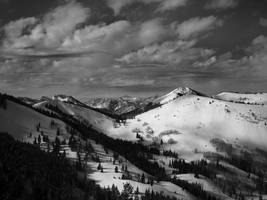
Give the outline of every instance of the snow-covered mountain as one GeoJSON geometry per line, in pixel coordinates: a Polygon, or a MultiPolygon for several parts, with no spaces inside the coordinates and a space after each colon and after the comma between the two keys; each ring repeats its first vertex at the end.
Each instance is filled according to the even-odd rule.
{"type": "Polygon", "coordinates": [[[155,99],[156,99],[156,96],[154,97],[141,98],[137,97],[123,96],[124,97],[114,98],[93,98],[89,99],[84,103],[91,107],[108,111],[108,112],[120,115],[122,114],[131,112],[135,110],[144,108],[144,107],[155,99]]]}
{"type": "MultiPolygon", "coordinates": [[[[179,157],[186,160],[186,162],[197,161],[204,158],[211,162],[219,158],[222,159],[216,172],[219,178],[211,179],[204,176],[195,177],[193,173],[178,173],[178,178],[191,183],[199,183],[210,193],[222,199],[231,199],[225,191],[221,190],[218,183],[232,180],[233,175],[240,190],[245,192],[247,187],[253,188],[254,181],[257,177],[256,171],[249,171],[241,165],[244,160],[233,162],[231,156],[240,156],[239,160],[245,158],[241,157],[246,154],[245,160],[253,157],[253,170],[261,170],[267,167],[267,108],[265,94],[245,94],[225,93],[210,97],[188,88],[178,88],[167,94],[156,98],[148,98],[143,101],[128,97],[126,102],[139,102],[135,105],[144,106],[131,118],[124,118],[119,115],[107,115],[98,108],[107,108],[108,100],[99,100],[97,104],[104,107],[93,108],[69,96],[59,95],[52,97],[43,97],[37,101],[26,101],[25,98],[18,100],[7,99],[4,105],[0,97],[0,132],[8,132],[18,139],[31,142],[41,134],[48,136],[53,141],[58,134],[61,140],[69,141],[70,135],[69,127],[73,125],[67,123],[69,119],[75,119],[76,127],[80,122],[93,129],[85,130],[86,134],[90,135],[92,130],[96,130],[97,134],[103,133],[111,138],[117,138],[159,148],[160,151],[170,150],[177,153],[179,157]],[[239,99],[246,97],[246,102],[239,99]]],[[[122,190],[125,180],[120,179],[123,173],[114,173],[114,164],[110,161],[114,153],[106,148],[104,144],[98,144],[98,141],[91,141],[95,152],[100,158],[107,173],[95,172],[89,176],[93,179],[100,182],[103,186],[110,187],[114,184],[122,190]]],[[[142,187],[142,193],[146,189],[152,189],[173,196],[189,200],[195,198],[175,185],[167,181],[162,181],[152,186],[130,179],[131,184],[137,187],[142,187]]],[[[168,175],[173,176],[174,170],[168,163],[174,158],[164,155],[154,155],[153,161],[164,167],[168,175]]],[[[121,168],[123,163],[128,165],[131,174],[139,174],[145,172],[121,156],[122,163],[115,165],[121,168]]],[[[77,153],[68,149],[68,154],[71,159],[77,159],[77,153]]],[[[98,162],[91,160],[87,164],[93,168],[97,168],[98,162]]]]}
{"type": "Polygon", "coordinates": [[[191,152],[195,149],[202,151],[215,151],[209,141],[213,138],[219,138],[245,145],[256,147],[260,147],[266,149],[267,145],[267,105],[263,104],[257,105],[243,104],[212,98],[193,91],[188,88],[178,88],[172,92],[155,100],[155,102],[160,102],[161,106],[138,115],[134,119],[130,119],[126,121],[125,125],[121,125],[116,132],[138,132],[145,138],[152,140],[158,140],[162,139],[167,142],[174,143],[171,148],[177,148],[177,150],[191,152]]]}
{"type": "Polygon", "coordinates": [[[160,104],[162,105],[170,102],[180,97],[185,96],[191,95],[206,96],[206,95],[200,93],[190,88],[186,87],[179,87],[167,94],[155,99],[153,102],[155,104],[160,104]]]}
{"type": "Polygon", "coordinates": [[[40,102],[33,105],[34,108],[40,109],[47,110],[54,113],[55,114],[59,115],[59,116],[63,114],[65,115],[69,115],[90,125],[95,129],[101,132],[107,132],[108,128],[113,126],[115,120],[108,116],[91,108],[85,104],[81,102],[70,96],[60,95],[56,95],[58,96],[54,96],[51,98],[47,98],[40,102]]]}
{"type": "Polygon", "coordinates": [[[157,98],[153,97],[144,99],[127,97],[115,99],[95,99],[85,104],[72,97],[63,95],[58,95],[51,98],[42,98],[41,101],[33,105],[33,107],[54,112],[58,110],[67,115],[71,115],[77,119],[85,121],[97,130],[115,138],[121,138],[131,140],[136,140],[135,133],[138,132],[145,138],[150,141],[158,141],[162,140],[168,143],[172,143],[172,147],[180,151],[191,152],[196,149],[203,151],[212,151],[214,150],[209,141],[214,138],[219,138],[237,143],[241,145],[246,145],[256,147],[266,148],[267,144],[267,105],[265,105],[265,94],[250,94],[222,93],[213,97],[210,97],[187,87],[180,87],[167,94],[157,98]],[[131,119],[124,120],[124,123],[118,123],[118,118],[100,112],[96,109],[91,108],[88,104],[98,108],[113,109],[112,111],[119,113],[128,111],[132,108],[134,110],[143,106],[152,105],[150,109],[143,110],[131,119]],[[240,98],[246,98],[251,103],[244,102],[240,102],[240,98]]]}

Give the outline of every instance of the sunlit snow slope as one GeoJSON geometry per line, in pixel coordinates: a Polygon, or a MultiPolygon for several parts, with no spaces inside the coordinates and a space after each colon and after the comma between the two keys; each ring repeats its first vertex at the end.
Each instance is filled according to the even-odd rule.
{"type": "Polygon", "coordinates": [[[188,91],[183,95],[174,96],[172,92],[170,96],[166,95],[160,102],[164,104],[159,107],[137,116],[131,120],[127,120],[126,124],[118,128],[117,132],[123,132],[125,133],[131,131],[134,133],[138,132],[145,138],[153,140],[157,140],[162,139],[166,142],[172,144],[172,148],[182,151],[192,151],[196,149],[201,151],[214,150],[209,141],[213,138],[221,138],[227,140],[235,141],[239,144],[252,146],[267,149],[267,105],[251,105],[229,102],[194,94],[193,92],[188,91]]]}

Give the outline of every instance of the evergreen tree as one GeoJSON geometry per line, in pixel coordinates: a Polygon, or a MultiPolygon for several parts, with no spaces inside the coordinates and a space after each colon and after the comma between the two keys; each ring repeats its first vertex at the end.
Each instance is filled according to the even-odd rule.
{"type": "Polygon", "coordinates": [[[125,183],[123,186],[123,190],[121,194],[121,198],[124,200],[128,200],[132,195],[133,193],[133,186],[129,183],[125,183]]]}
{"type": "Polygon", "coordinates": [[[97,170],[101,170],[102,166],[101,167],[101,163],[99,163],[97,169],[97,170]]]}
{"type": "Polygon", "coordinates": [[[142,183],[145,183],[145,177],[144,173],[142,173],[141,180],[142,183]]]}
{"type": "Polygon", "coordinates": [[[60,141],[58,137],[55,138],[55,139],[53,151],[56,155],[59,155],[60,149],[60,145],[61,145],[60,141]]]}
{"type": "Polygon", "coordinates": [[[38,143],[40,146],[42,139],[41,141],[41,137],[42,136],[38,135],[38,143]]]}

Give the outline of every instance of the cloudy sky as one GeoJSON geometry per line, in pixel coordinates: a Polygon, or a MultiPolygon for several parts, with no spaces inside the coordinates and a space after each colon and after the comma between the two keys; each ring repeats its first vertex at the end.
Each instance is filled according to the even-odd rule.
{"type": "Polygon", "coordinates": [[[95,96],[150,95],[167,92],[179,86],[186,86],[212,95],[221,91],[267,91],[267,0],[109,0],[0,0],[0,90],[14,95],[34,97],[64,93],[81,98],[95,96]]]}

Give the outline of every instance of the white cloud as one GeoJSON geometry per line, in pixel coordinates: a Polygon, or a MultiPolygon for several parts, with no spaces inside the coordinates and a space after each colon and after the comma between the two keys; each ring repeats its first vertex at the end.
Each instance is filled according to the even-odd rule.
{"type": "Polygon", "coordinates": [[[210,0],[205,6],[206,9],[225,10],[223,9],[234,8],[238,5],[238,0],[210,0]]]}
{"type": "Polygon", "coordinates": [[[152,44],[150,43],[156,42],[160,40],[170,33],[167,31],[168,27],[166,27],[157,19],[154,20],[148,21],[141,24],[141,26],[138,37],[139,37],[140,42],[145,45],[148,44],[152,44]]]}
{"type": "Polygon", "coordinates": [[[165,11],[174,9],[178,7],[185,6],[187,4],[188,0],[165,0],[161,2],[159,7],[158,10],[161,11],[165,11]]]}
{"type": "Polygon", "coordinates": [[[127,34],[131,28],[131,24],[127,21],[118,21],[108,25],[105,24],[93,25],[86,26],[85,28],[76,30],[73,34],[67,37],[66,37],[62,44],[61,48],[66,49],[82,49],[80,50],[87,49],[110,50],[110,47],[115,45],[116,41],[120,41],[124,36],[125,38],[127,34]]]}
{"type": "MultiPolygon", "coordinates": [[[[203,62],[211,58],[214,54],[214,50],[194,47],[197,41],[197,36],[201,33],[219,26],[223,23],[217,18],[212,16],[204,18],[194,18],[177,25],[173,24],[164,24],[164,21],[158,18],[151,20],[140,22],[131,22],[124,20],[117,21],[109,24],[104,23],[93,25],[85,25],[86,20],[91,15],[89,9],[84,7],[80,4],[72,1],[51,11],[41,18],[27,18],[12,22],[5,26],[7,36],[4,40],[4,45],[0,51],[10,50],[12,62],[7,63],[4,68],[0,69],[8,73],[13,74],[12,77],[5,77],[6,80],[18,80],[10,82],[19,83],[26,87],[43,87],[49,83],[52,87],[60,85],[64,85],[87,86],[93,83],[101,85],[106,84],[110,82],[111,86],[123,86],[144,85],[149,86],[153,84],[159,75],[157,70],[168,65],[174,68],[185,67],[192,68],[195,62],[203,62]],[[134,67],[124,68],[124,65],[139,65],[146,77],[139,77],[141,73],[131,71],[134,67]],[[153,75],[150,68],[145,64],[158,66],[153,75]],[[18,73],[27,74],[20,77],[18,73]],[[112,68],[115,64],[120,67],[112,68]],[[99,54],[105,50],[106,54],[99,54]]],[[[184,1],[173,1],[145,0],[146,3],[151,2],[158,2],[158,11],[182,5],[184,1]]]]}
{"type": "Polygon", "coordinates": [[[24,30],[28,27],[34,25],[37,21],[38,20],[34,17],[30,17],[28,18],[24,18],[14,21],[12,21],[9,23],[4,27],[5,35],[7,40],[11,41],[19,37],[23,34],[23,30],[24,30]]]}
{"type": "Polygon", "coordinates": [[[161,44],[156,44],[148,46],[126,55],[116,60],[122,64],[138,64],[142,65],[149,64],[156,64],[160,63],[163,64],[167,64],[171,66],[174,66],[184,62],[193,62],[200,59],[205,59],[209,57],[214,54],[213,50],[198,48],[192,47],[196,44],[196,40],[188,41],[183,41],[181,40],[177,41],[168,41],[161,44]]]}
{"type": "Polygon", "coordinates": [[[154,3],[158,3],[159,5],[157,10],[160,11],[172,10],[178,7],[185,6],[189,0],[107,0],[107,2],[108,6],[114,10],[115,15],[119,14],[120,10],[125,6],[129,5],[135,2],[140,2],[146,4],[154,3]]]}
{"type": "Polygon", "coordinates": [[[197,36],[200,33],[211,30],[217,27],[222,26],[223,22],[216,17],[212,16],[208,16],[210,17],[199,18],[201,17],[192,18],[178,25],[177,30],[176,30],[180,37],[184,39],[189,38],[193,36],[197,36]]]}
{"type": "Polygon", "coordinates": [[[62,6],[56,8],[44,16],[40,22],[36,24],[36,18],[30,18],[22,19],[17,21],[11,22],[4,27],[8,40],[5,41],[4,46],[7,48],[25,48],[29,47],[50,48],[55,48],[59,46],[63,40],[75,30],[77,25],[84,22],[87,18],[89,14],[89,9],[84,7],[78,3],[72,1],[62,6]],[[23,34],[23,31],[30,25],[35,25],[29,29],[31,33],[27,34],[23,34]],[[15,30],[15,34],[10,30],[11,29],[15,30]]]}
{"type": "Polygon", "coordinates": [[[107,0],[107,2],[108,6],[114,10],[115,15],[119,14],[120,10],[125,6],[134,2],[134,0],[107,0]]]}
{"type": "Polygon", "coordinates": [[[60,49],[63,50],[81,51],[96,50],[103,50],[109,52],[115,56],[119,56],[130,51],[137,49],[153,43],[162,41],[167,38],[170,34],[171,30],[170,26],[163,25],[159,19],[155,19],[136,24],[133,24],[128,21],[117,21],[113,23],[106,25],[108,24],[89,25],[81,29],[76,30],[73,34],[69,36],[64,40],[60,49]]]}

